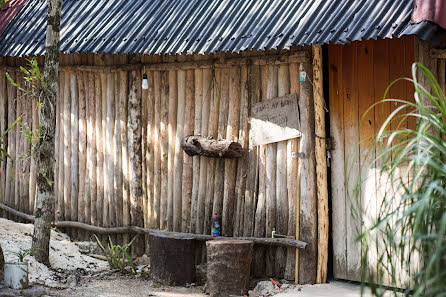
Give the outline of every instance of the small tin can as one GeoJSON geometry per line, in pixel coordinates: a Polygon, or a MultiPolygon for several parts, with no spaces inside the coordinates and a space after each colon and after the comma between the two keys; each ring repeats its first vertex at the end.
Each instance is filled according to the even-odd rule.
{"type": "Polygon", "coordinates": [[[221,235],[221,229],[220,216],[218,215],[213,215],[212,218],[212,236],[216,237],[221,235]]]}

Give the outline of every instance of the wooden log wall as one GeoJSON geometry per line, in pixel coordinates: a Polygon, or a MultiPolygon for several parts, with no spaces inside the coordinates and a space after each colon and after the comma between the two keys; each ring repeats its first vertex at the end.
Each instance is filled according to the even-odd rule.
{"type": "MultiPolygon", "coordinates": [[[[207,56],[168,57],[81,54],[63,55],[61,62],[60,85],[57,105],[56,176],[56,217],[60,220],[72,220],[107,227],[131,225],[175,231],[210,234],[212,214],[221,216],[222,234],[226,236],[270,237],[274,228],[278,233],[298,237],[303,232],[305,239],[312,241],[299,270],[305,282],[315,282],[317,257],[316,210],[315,188],[308,195],[309,203],[300,199],[298,168],[300,160],[291,156],[300,151],[301,142],[296,139],[255,147],[249,151],[250,108],[253,104],[292,93],[305,94],[305,104],[313,105],[311,84],[301,86],[299,80],[299,62],[305,62],[306,71],[311,75],[310,49],[305,52],[296,52],[298,59],[288,59],[286,55],[273,58],[266,56],[226,63],[222,56],[214,66],[207,67],[203,62],[207,56]],[[243,157],[236,159],[218,159],[201,156],[190,157],[180,149],[182,137],[192,134],[238,141],[244,149],[243,157]],[[148,90],[142,90],[141,81],[143,72],[147,74],[149,85],[148,90]],[[300,217],[299,209],[305,211],[310,220],[300,217]],[[157,67],[130,66],[155,63],[157,67]]],[[[1,201],[14,208],[32,214],[34,203],[36,164],[31,157],[25,168],[9,160],[3,165],[0,183],[1,201]],[[16,178],[8,178],[16,167],[16,178]]],[[[259,247],[254,250],[253,274],[260,276],[264,275],[294,280],[296,252],[293,248],[273,247],[259,247]]],[[[35,129],[37,110],[32,100],[19,99],[21,94],[5,80],[5,67],[0,70],[0,131],[22,111],[26,113],[26,122],[35,129]]],[[[8,151],[16,157],[29,149],[16,129],[8,135],[8,151]]],[[[134,254],[148,252],[148,238],[140,238],[135,244],[134,254]]],[[[299,117],[313,122],[308,131],[314,130],[314,115],[307,109],[299,117]]],[[[8,59],[1,62],[9,67],[23,64],[23,60],[8,59]]],[[[129,235],[112,237],[119,242],[129,242],[129,235]]],[[[306,187],[314,186],[315,178],[307,177],[306,187]]],[[[84,238],[90,236],[80,231],[73,236],[84,238]]],[[[22,76],[17,70],[10,75],[18,79],[22,76]]],[[[313,166],[314,158],[307,166],[313,166]]]]}

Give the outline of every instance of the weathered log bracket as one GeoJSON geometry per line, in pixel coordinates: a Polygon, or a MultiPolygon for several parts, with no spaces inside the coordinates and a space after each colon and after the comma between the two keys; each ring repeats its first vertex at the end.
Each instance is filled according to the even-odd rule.
{"type": "Polygon", "coordinates": [[[191,135],[184,137],[184,138],[181,144],[182,149],[190,156],[194,156],[198,155],[210,157],[223,158],[237,158],[242,157],[243,149],[240,143],[232,141],[226,140],[217,140],[210,137],[206,138],[198,135],[191,135]]]}

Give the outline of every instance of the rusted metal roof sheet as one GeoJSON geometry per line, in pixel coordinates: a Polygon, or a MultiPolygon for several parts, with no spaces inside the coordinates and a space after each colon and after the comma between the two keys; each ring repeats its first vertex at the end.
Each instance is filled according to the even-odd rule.
{"type": "Polygon", "coordinates": [[[446,29],[446,0],[414,0],[415,5],[414,12],[412,16],[412,20],[416,23],[419,23],[423,21],[430,21],[436,23],[444,29],[446,29]]]}
{"type": "Polygon", "coordinates": [[[28,0],[10,0],[4,4],[0,7],[0,37],[17,14],[23,7],[27,1],[28,0]]]}
{"type": "MultiPolygon", "coordinates": [[[[61,51],[68,53],[90,52],[97,53],[178,54],[207,54],[219,52],[237,52],[248,50],[286,49],[297,46],[319,43],[346,43],[363,39],[390,38],[408,34],[417,34],[430,24],[410,24],[413,7],[413,0],[219,0],[137,0],[127,1],[105,0],[63,0],[61,38],[61,51]]],[[[44,54],[45,31],[47,3],[41,0],[31,0],[21,11],[0,38],[0,56],[24,56],[44,54]]]]}

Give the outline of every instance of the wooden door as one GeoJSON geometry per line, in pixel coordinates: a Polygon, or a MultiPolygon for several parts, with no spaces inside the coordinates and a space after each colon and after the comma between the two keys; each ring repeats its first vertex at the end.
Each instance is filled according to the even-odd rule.
{"type": "MultiPolygon", "coordinates": [[[[354,206],[359,205],[371,217],[375,217],[381,196],[377,187],[376,170],[367,166],[375,156],[377,152],[370,148],[370,142],[387,116],[398,107],[393,104],[387,103],[366,113],[369,107],[382,100],[387,86],[396,79],[402,77],[410,77],[412,64],[414,60],[414,37],[405,37],[399,39],[369,40],[343,45],[329,45],[328,57],[329,69],[329,87],[330,133],[333,141],[331,171],[333,260],[334,278],[360,281],[361,271],[361,244],[355,239],[367,219],[356,212],[354,206]],[[361,181],[361,187],[355,190],[359,177],[361,181]]],[[[389,94],[392,98],[408,99],[413,96],[413,87],[409,82],[401,81],[392,88],[389,94]]],[[[373,255],[368,255],[370,265],[373,266],[373,255]]]]}

